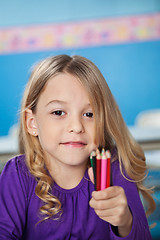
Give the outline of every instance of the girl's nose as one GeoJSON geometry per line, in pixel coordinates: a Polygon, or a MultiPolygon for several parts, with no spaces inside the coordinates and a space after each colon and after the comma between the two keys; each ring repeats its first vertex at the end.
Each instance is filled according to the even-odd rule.
{"type": "Polygon", "coordinates": [[[81,119],[77,117],[73,117],[75,118],[71,117],[73,118],[69,121],[68,128],[68,130],[71,134],[72,132],[75,133],[83,133],[84,131],[84,127],[81,119]]]}

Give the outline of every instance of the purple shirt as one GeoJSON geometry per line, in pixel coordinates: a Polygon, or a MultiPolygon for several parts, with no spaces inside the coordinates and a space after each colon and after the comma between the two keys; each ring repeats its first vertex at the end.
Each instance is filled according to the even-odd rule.
{"type": "Polygon", "coordinates": [[[26,166],[24,154],[9,160],[4,168],[0,178],[0,240],[6,239],[41,240],[90,240],[116,240],[120,239],[131,240],[148,240],[152,239],[150,233],[146,216],[135,184],[124,179],[121,174],[119,168],[119,162],[115,161],[112,165],[112,170],[113,184],[118,185],[123,187],[127,196],[128,204],[131,210],[133,217],[133,223],[131,232],[127,237],[123,238],[116,236],[113,229],[110,224],[100,219],[95,213],[93,209],[88,205],[91,198],[91,194],[95,187],[89,179],[88,172],[86,171],[84,176],[80,183],[75,188],[68,190],[63,189],[54,183],[52,193],[59,198],[62,204],[63,214],[59,221],[50,219],[37,224],[38,221],[42,219],[39,212],[39,209],[42,204],[41,200],[35,195],[36,180],[30,173],[26,166]]]}

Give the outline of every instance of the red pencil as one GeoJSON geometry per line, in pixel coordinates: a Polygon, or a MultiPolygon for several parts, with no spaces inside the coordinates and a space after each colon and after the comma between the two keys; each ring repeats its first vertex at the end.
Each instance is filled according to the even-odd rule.
{"type": "Polygon", "coordinates": [[[97,149],[96,152],[96,181],[97,179],[96,185],[97,183],[96,189],[98,192],[101,188],[101,157],[99,149],[97,149]]]}
{"type": "Polygon", "coordinates": [[[111,155],[109,151],[107,149],[106,153],[107,161],[107,177],[106,184],[106,188],[111,186],[111,155]]]}

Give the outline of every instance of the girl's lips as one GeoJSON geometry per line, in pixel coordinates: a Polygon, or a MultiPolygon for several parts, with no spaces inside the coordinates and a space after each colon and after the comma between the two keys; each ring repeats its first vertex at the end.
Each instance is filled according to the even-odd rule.
{"type": "Polygon", "coordinates": [[[75,141],[77,142],[73,141],[69,141],[71,142],[67,142],[61,143],[64,145],[69,147],[73,147],[77,148],[84,147],[86,144],[83,142],[75,141]]]}

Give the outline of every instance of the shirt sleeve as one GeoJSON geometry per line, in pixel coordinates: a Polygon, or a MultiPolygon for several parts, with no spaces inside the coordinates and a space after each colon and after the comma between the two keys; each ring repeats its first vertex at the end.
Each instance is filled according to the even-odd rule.
{"type": "Polygon", "coordinates": [[[128,236],[124,237],[125,238],[119,237],[114,233],[113,228],[110,224],[110,227],[111,239],[118,240],[122,239],[127,240],[140,240],[138,239],[145,240],[152,240],[151,234],[149,228],[147,219],[139,194],[136,184],[124,178],[121,173],[119,168],[119,164],[116,160],[112,165],[113,165],[112,170],[113,181],[113,185],[120,186],[124,189],[127,198],[128,204],[129,207],[133,217],[132,229],[128,236]]]}
{"type": "Polygon", "coordinates": [[[23,231],[25,223],[26,216],[25,215],[27,207],[27,195],[25,191],[26,187],[26,182],[25,177],[22,173],[18,157],[16,157],[8,161],[1,174],[0,179],[0,239],[8,239],[6,240],[13,239],[21,239],[23,234],[23,231]]]}

